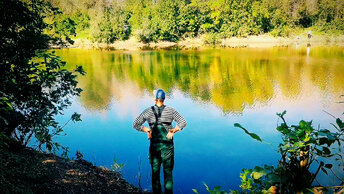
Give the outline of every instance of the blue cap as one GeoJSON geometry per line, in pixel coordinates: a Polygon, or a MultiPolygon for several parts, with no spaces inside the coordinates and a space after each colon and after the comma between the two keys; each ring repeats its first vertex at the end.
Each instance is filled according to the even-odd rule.
{"type": "Polygon", "coordinates": [[[165,99],[165,93],[162,89],[158,89],[156,93],[156,99],[163,100],[165,99]]]}

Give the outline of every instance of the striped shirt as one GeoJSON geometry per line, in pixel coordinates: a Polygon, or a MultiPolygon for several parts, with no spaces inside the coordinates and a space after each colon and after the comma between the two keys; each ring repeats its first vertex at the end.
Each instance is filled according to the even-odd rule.
{"type": "MultiPolygon", "coordinates": [[[[166,106],[165,106],[158,121],[162,123],[166,130],[169,130],[173,128],[172,126],[172,121],[176,121],[177,122],[177,126],[175,126],[181,130],[187,125],[185,124],[187,124],[184,118],[174,109],[170,107],[166,106]],[[167,124],[167,123],[171,123],[171,124],[167,124]]],[[[151,107],[145,109],[136,119],[133,124],[133,128],[134,128],[139,131],[142,131],[144,122],[152,123],[156,123],[156,118],[153,111],[151,107]]],[[[159,106],[155,105],[154,108],[156,113],[158,113],[159,106]]]]}

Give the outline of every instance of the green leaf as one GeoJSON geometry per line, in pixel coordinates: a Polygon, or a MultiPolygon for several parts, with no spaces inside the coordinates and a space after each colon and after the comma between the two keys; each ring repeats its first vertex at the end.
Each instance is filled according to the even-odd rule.
{"type": "Polygon", "coordinates": [[[303,142],[296,142],[293,147],[296,148],[294,147],[298,148],[301,148],[305,146],[303,142]]]}
{"type": "Polygon", "coordinates": [[[281,181],[280,177],[274,174],[268,174],[267,176],[267,180],[272,183],[272,184],[281,182],[281,181]]]}
{"type": "Polygon", "coordinates": [[[276,113],[277,116],[282,117],[286,114],[286,110],[285,110],[281,113],[276,113]]]}
{"type": "Polygon", "coordinates": [[[328,139],[333,141],[337,140],[337,137],[335,135],[337,134],[331,133],[330,133],[327,135],[328,139]]]}
{"type": "Polygon", "coordinates": [[[306,128],[307,123],[303,120],[302,119],[299,123],[300,128],[302,129],[306,128]]]}
{"type": "Polygon", "coordinates": [[[265,169],[268,171],[270,171],[274,169],[274,166],[268,165],[265,164],[264,166],[264,170],[265,169]]]}
{"type": "Polygon", "coordinates": [[[239,124],[240,123],[236,123],[235,122],[234,127],[242,128],[241,129],[252,138],[258,141],[262,142],[261,138],[256,134],[255,133],[251,133],[246,129],[239,124]]]}
{"type": "Polygon", "coordinates": [[[49,142],[48,144],[47,142],[46,147],[49,152],[51,152],[52,148],[52,146],[49,142]]]}
{"type": "Polygon", "coordinates": [[[253,170],[251,169],[243,169],[243,171],[245,174],[249,174],[252,173],[253,170]]]}
{"type": "Polygon", "coordinates": [[[264,168],[263,168],[256,166],[254,170],[254,172],[252,172],[251,176],[255,179],[259,179],[268,173],[267,172],[264,168]]]}
{"type": "Polygon", "coordinates": [[[307,126],[305,131],[308,133],[314,132],[313,131],[314,129],[313,128],[310,124],[309,126],[307,126]]]}
{"type": "Polygon", "coordinates": [[[324,137],[320,138],[319,139],[319,144],[322,145],[327,144],[328,146],[332,145],[335,141],[336,140],[332,140],[328,138],[324,137]]]}
{"type": "Polygon", "coordinates": [[[337,124],[342,131],[344,130],[344,124],[341,119],[337,118],[336,121],[337,124]]]}
{"type": "Polygon", "coordinates": [[[276,131],[283,132],[284,128],[280,126],[279,125],[276,129],[278,130],[276,131]]]}
{"type": "Polygon", "coordinates": [[[290,132],[288,135],[288,136],[291,140],[295,140],[295,141],[299,139],[297,137],[295,133],[296,132],[290,132]]]}
{"type": "Polygon", "coordinates": [[[193,192],[197,194],[199,194],[199,193],[196,189],[192,189],[193,192]]]}
{"type": "Polygon", "coordinates": [[[77,66],[75,70],[77,72],[81,74],[81,75],[85,75],[86,73],[83,68],[82,66],[77,66]]]}
{"type": "Polygon", "coordinates": [[[323,152],[325,155],[329,155],[331,152],[329,148],[327,147],[322,147],[323,151],[323,152]]]}
{"type": "Polygon", "coordinates": [[[252,178],[257,179],[259,179],[268,173],[265,171],[258,172],[254,171],[253,173],[252,171],[252,178]]]}
{"type": "Polygon", "coordinates": [[[316,152],[316,154],[322,156],[323,155],[323,151],[322,151],[319,149],[315,148],[316,152]]]}
{"type": "Polygon", "coordinates": [[[207,191],[211,191],[210,190],[207,184],[203,183],[206,188],[207,191]]]}
{"type": "Polygon", "coordinates": [[[331,130],[325,129],[320,129],[320,132],[329,133],[330,131],[331,130]]]}
{"type": "Polygon", "coordinates": [[[290,133],[290,129],[288,127],[285,123],[281,123],[281,125],[277,127],[277,129],[278,131],[284,133],[282,134],[286,134],[290,133]]]}
{"type": "Polygon", "coordinates": [[[321,131],[317,133],[319,136],[327,136],[328,132],[323,132],[321,131]]]}
{"type": "Polygon", "coordinates": [[[335,125],[332,123],[331,124],[332,126],[339,131],[340,131],[340,128],[339,128],[335,125]]]}
{"type": "Polygon", "coordinates": [[[305,133],[305,129],[301,129],[297,131],[296,134],[298,137],[302,139],[303,137],[304,139],[305,133]]]}
{"type": "Polygon", "coordinates": [[[74,122],[82,121],[81,118],[81,114],[79,114],[75,112],[76,113],[73,113],[72,117],[71,115],[71,120],[74,122]]]}

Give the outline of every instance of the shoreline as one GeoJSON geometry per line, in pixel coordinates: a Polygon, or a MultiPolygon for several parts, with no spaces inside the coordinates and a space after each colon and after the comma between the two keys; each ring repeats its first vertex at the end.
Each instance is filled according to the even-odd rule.
{"type": "Polygon", "coordinates": [[[102,43],[94,43],[87,39],[75,39],[73,45],[66,46],[69,48],[96,49],[119,50],[135,51],[140,50],[200,50],[212,48],[262,48],[281,47],[296,46],[294,45],[303,46],[337,46],[344,47],[344,35],[332,36],[319,35],[315,35],[309,40],[306,35],[301,36],[285,37],[275,37],[268,35],[260,35],[258,36],[250,36],[243,38],[234,37],[230,38],[222,39],[218,39],[214,40],[215,44],[206,44],[207,40],[207,37],[203,36],[196,38],[187,38],[183,40],[176,42],[163,41],[157,42],[144,43],[140,42],[134,37],[124,41],[116,41],[110,44],[102,43]]]}
{"type": "Polygon", "coordinates": [[[11,147],[7,148],[0,146],[0,193],[85,193],[117,193],[121,194],[128,193],[148,193],[145,191],[141,191],[135,186],[129,183],[122,177],[121,173],[102,167],[98,167],[87,161],[82,159],[76,159],[74,160],[65,158],[51,154],[40,152],[28,147],[23,147],[16,142],[10,141],[11,147]]]}

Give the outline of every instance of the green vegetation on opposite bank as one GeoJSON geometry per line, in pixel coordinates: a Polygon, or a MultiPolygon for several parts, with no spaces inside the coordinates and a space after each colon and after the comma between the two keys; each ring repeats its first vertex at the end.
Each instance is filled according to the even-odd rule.
{"type": "Polygon", "coordinates": [[[88,39],[94,42],[105,43],[112,43],[117,40],[126,40],[134,36],[141,42],[170,41],[174,42],[188,38],[200,37],[205,34],[208,42],[213,43],[220,39],[235,37],[246,37],[250,35],[258,35],[268,33],[274,36],[288,36],[310,30],[316,34],[342,34],[344,30],[344,0],[301,0],[297,1],[283,0],[278,1],[274,0],[139,0],[112,0],[108,1],[86,0],[45,0],[52,3],[52,5],[60,9],[60,13],[46,17],[47,23],[54,23],[52,30],[57,31],[62,36],[75,36],[75,39],[88,39]]]}

